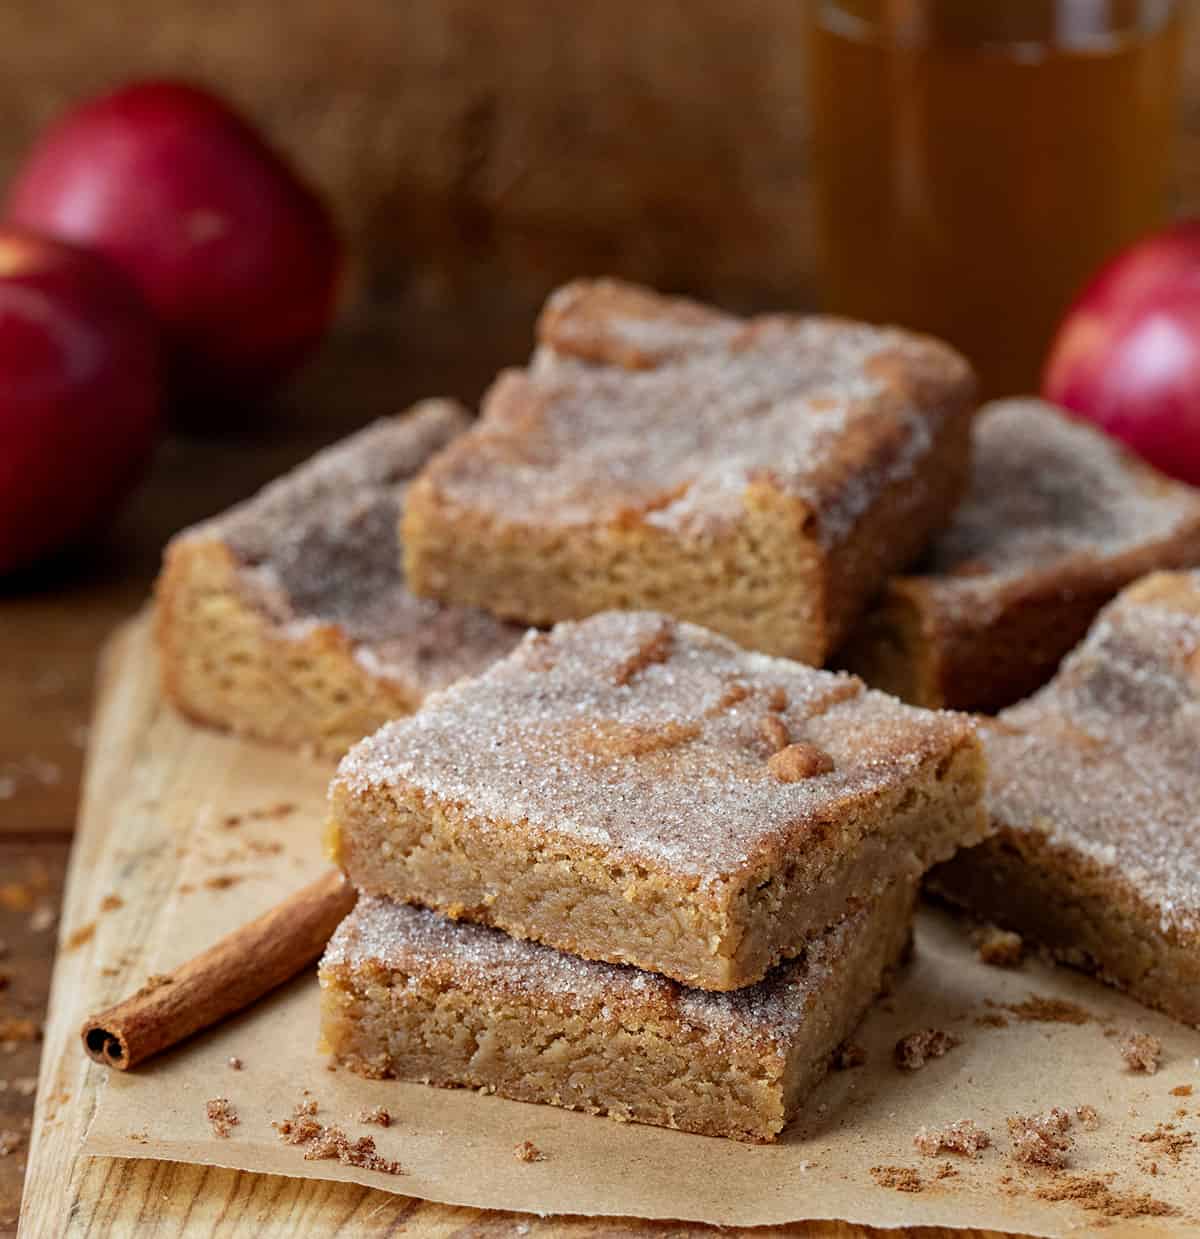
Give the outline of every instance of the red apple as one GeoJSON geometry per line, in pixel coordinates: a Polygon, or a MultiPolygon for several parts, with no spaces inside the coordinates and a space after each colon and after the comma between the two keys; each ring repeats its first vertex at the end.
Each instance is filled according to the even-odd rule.
{"type": "Polygon", "coordinates": [[[1043,395],[1098,424],[1166,473],[1200,486],[1200,221],[1188,221],[1139,242],[1108,263],[1085,288],[1065,318],[1053,343],[1044,376],[1043,395]]]}
{"type": "Polygon", "coordinates": [[[150,454],[160,422],[164,368],[160,333],[147,305],[126,279],[103,259],[68,246],[9,229],[0,229],[0,574],[27,563],[46,552],[80,539],[110,517],[121,498],[138,478],[150,454]]]}
{"type": "Polygon", "coordinates": [[[326,206],[248,124],[215,96],[195,87],[175,82],[142,82],[75,107],[43,136],[15,178],[7,204],[11,221],[99,251],[124,270],[140,288],[167,331],[175,392],[186,400],[243,403],[276,385],[311,353],[332,320],[341,261],[340,246],[326,206]]]}

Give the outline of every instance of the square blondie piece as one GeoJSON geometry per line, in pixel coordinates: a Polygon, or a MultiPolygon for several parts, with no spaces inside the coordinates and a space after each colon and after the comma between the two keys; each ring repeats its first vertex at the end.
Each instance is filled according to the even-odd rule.
{"type": "Polygon", "coordinates": [[[166,694],[182,712],[200,721],[274,743],[310,746],[322,754],[339,756],[354,742],[389,719],[413,711],[427,693],[481,668],[513,647],[523,631],[477,610],[447,606],[413,596],[405,587],[396,526],[408,481],[430,455],[471,424],[466,411],[450,401],[427,401],[406,414],[381,421],[321,453],[230,511],[182,532],[169,543],[157,589],[157,634],[166,694]]]}
{"type": "Polygon", "coordinates": [[[349,752],[330,787],[332,854],[359,889],[491,925],[583,957],[636,965],[703,989],[730,990],[750,984],[894,878],[911,879],[984,834],[983,760],[970,719],[910,708],[847,677],[741,649],[718,634],[653,613],[612,612],[528,635],[512,654],[485,672],[429,699],[417,715],[388,725],[349,752]]]}
{"type": "Polygon", "coordinates": [[[1065,655],[1083,638],[1096,613],[1122,588],[1151,570],[1184,568],[1200,564],[1200,492],[1165,477],[1100,432],[1042,401],[1012,400],[985,406],[975,422],[972,484],[967,497],[923,561],[921,574],[893,578],[877,606],[864,619],[839,660],[874,686],[920,705],[992,712],[1023,698],[1045,683],[1065,655]]]}
{"type": "Polygon", "coordinates": [[[502,617],[542,625],[613,609],[652,609],[707,626],[751,648],[821,665],[889,574],[904,568],[947,520],[965,489],[975,382],[964,359],[933,339],[829,318],[778,315],[744,319],[616,281],[580,281],[552,295],[538,325],[540,347],[528,369],[503,373],[485,399],[481,423],[432,461],[412,490],[405,517],[406,568],[413,591],[445,601],[483,607],[502,617]]]}
{"type": "Polygon", "coordinates": [[[1030,700],[1002,713],[983,733],[990,764],[989,807],[997,832],[994,838],[962,853],[930,875],[934,889],[974,912],[1046,945],[1059,959],[1092,971],[1146,1004],[1200,1028],[1200,572],[1153,574],[1127,589],[1101,613],[1085,642],[1066,659],[1056,678],[1030,700]]]}
{"type": "Polygon", "coordinates": [[[448,921],[435,913],[366,896],[333,936],[320,967],[323,1048],[339,1063],[361,1074],[480,1089],[505,1096],[698,1133],[752,1141],[772,1141],[825,1075],[836,1048],[851,1034],[910,944],[915,887],[900,881],[811,942],[802,958],[778,966],[760,983],[732,994],[706,993],[633,968],[584,960],[480,926],[448,921]]]}

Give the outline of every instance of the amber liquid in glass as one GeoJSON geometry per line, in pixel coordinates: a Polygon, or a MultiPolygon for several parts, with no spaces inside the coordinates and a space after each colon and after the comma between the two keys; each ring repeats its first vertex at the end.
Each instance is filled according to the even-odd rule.
{"type": "Polygon", "coordinates": [[[987,396],[1036,389],[1050,336],[1073,295],[1102,260],[1165,220],[1181,37],[1179,8],[1167,0],[807,0],[810,7],[808,62],[813,130],[818,264],[826,307],[834,312],[931,331],[953,342],[975,362],[987,396]]]}

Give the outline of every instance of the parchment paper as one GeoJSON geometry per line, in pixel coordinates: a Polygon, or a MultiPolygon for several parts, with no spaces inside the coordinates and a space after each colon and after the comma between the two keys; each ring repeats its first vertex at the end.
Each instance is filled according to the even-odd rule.
{"type": "MultiPolygon", "coordinates": [[[[748,1146],[473,1094],[330,1072],[316,1050],[319,988],[310,973],[238,1018],[127,1074],[110,1072],[83,1151],[93,1154],[166,1159],[296,1176],[351,1180],[388,1191],[456,1204],[546,1213],[590,1213],[747,1225],[836,1218],[879,1226],[928,1224],[986,1227],[1050,1236],[1095,1227],[1102,1218],[1071,1201],[1049,1202],[1035,1195],[1054,1176],[1013,1166],[1005,1118],[1018,1113],[1089,1104],[1100,1112],[1099,1130],[1076,1129],[1070,1174],[1114,1173],[1112,1191],[1146,1193],[1180,1211],[1174,1218],[1113,1222],[1104,1233],[1156,1233],[1200,1220],[1200,1036],[1071,971],[1028,961],[1014,971],[981,965],[962,921],[928,908],[920,917],[916,958],[891,997],[875,1008],[857,1038],[867,1051],[866,1066],[833,1073],[779,1145],[748,1146]],[[379,1153],[399,1160],[407,1173],[395,1177],[303,1157],[303,1149],[282,1145],[270,1123],[288,1116],[306,1088],[318,1100],[321,1120],[375,1138],[379,1153]],[[991,1133],[994,1145],[977,1159],[920,1156],[912,1145],[916,1129],[969,1117],[991,1133]],[[931,1026],[961,1036],[963,1044],[914,1074],[893,1066],[891,1049],[900,1036],[931,1026]],[[1130,1074],[1118,1053],[1118,1033],[1150,1031],[1164,1043],[1163,1068],[1154,1076],[1130,1074]],[[1004,1011],[1035,994],[1077,1002],[1092,1017],[1082,1025],[1029,1021],[1004,1011]],[[1198,1146],[1172,1157],[1135,1138],[1162,1122],[1197,1133],[1198,1146]],[[205,1101],[227,1096],[241,1119],[228,1138],[217,1138],[205,1118],[205,1101]],[[914,1167],[923,1186],[913,1193],[877,1184],[871,1167],[914,1167]],[[393,1117],[388,1129],[360,1124],[359,1111],[382,1104],[393,1117]],[[529,1139],[545,1153],[544,1162],[522,1163],[512,1149],[529,1139]],[[1171,1095],[1178,1085],[1194,1085],[1195,1096],[1171,1095]],[[935,1177],[946,1163],[957,1173],[935,1177]]],[[[179,867],[152,940],[142,945],[137,966],[147,972],[166,971],[307,882],[326,867],[319,845],[325,772],[306,761],[211,736],[164,715],[149,737],[187,730],[186,744],[161,742],[188,755],[165,779],[149,752],[130,778],[154,784],[153,818],[178,831],[179,867]]],[[[112,854],[127,868],[146,840],[117,841],[112,854]]]]}

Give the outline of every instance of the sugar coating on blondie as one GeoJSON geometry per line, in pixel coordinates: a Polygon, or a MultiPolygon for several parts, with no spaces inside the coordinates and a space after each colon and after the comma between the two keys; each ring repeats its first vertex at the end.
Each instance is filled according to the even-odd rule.
{"type": "Polygon", "coordinates": [[[990,765],[989,809],[999,832],[997,839],[963,853],[935,873],[937,888],[1000,922],[1043,942],[1064,959],[1091,968],[1144,1001],[1200,1026],[1200,742],[1200,572],[1152,574],[1127,589],[1100,614],[1086,641],[1064,663],[1057,676],[1033,698],[1006,711],[983,732],[990,765]]]}
{"type": "Polygon", "coordinates": [[[852,1031],[909,943],[915,886],[898,882],[810,943],[802,959],[778,966],[759,984],[727,994],[705,993],[637,969],[581,959],[477,925],[454,922],[425,910],[365,895],[331,940],[321,965],[323,1046],[338,1061],[359,1073],[486,1089],[507,1096],[715,1135],[754,1140],[772,1140],[826,1072],[835,1049],[852,1031]]]}
{"type": "Polygon", "coordinates": [[[916,710],[865,688],[858,679],[743,650],[717,634],[653,613],[611,613],[527,636],[512,654],[480,676],[429,699],[419,714],[381,729],[347,754],[330,789],[333,853],[360,888],[492,924],[584,956],[636,964],[706,988],[729,989],[758,980],[773,963],[801,951],[806,938],[840,919],[850,900],[869,897],[894,876],[912,877],[982,834],[982,763],[973,727],[965,717],[916,710]]]}
{"type": "Polygon", "coordinates": [[[159,635],[167,692],[185,712],[203,720],[262,738],[338,752],[389,717],[411,711],[425,694],[483,666],[512,647],[522,632],[476,609],[443,606],[408,592],[403,577],[397,525],[407,485],[428,457],[471,424],[466,411],[451,401],[427,401],[404,415],[384,419],[312,458],[232,510],[183,532],[169,544],[158,592],[159,635]]]}
{"type": "Polygon", "coordinates": [[[921,574],[893,578],[876,608],[866,616],[846,650],[844,663],[884,690],[924,705],[993,711],[1027,695],[1047,680],[1063,656],[1083,637],[1096,612],[1124,586],[1151,570],[1189,567],[1200,563],[1200,492],[1165,477],[1098,430],[1039,400],[1008,400],[983,407],[975,421],[971,486],[946,530],[935,538],[921,563],[921,574]]]}
{"type": "Polygon", "coordinates": [[[487,396],[480,424],[435,460],[414,489],[406,521],[407,565],[414,590],[537,623],[580,617],[608,608],[654,608],[707,625],[754,647],[819,663],[885,574],[906,564],[949,515],[965,480],[974,383],[968,365],[948,347],[925,337],[828,318],[777,315],[745,319],[613,281],[579,281],[553,294],[539,324],[539,349],[528,369],[503,373],[487,396]]]}

